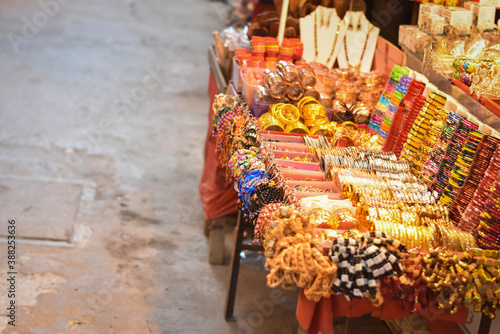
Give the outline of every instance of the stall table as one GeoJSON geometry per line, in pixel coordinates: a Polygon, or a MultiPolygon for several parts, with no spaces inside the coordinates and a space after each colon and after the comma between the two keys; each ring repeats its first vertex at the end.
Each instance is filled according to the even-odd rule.
{"type": "MultiPolygon", "coordinates": [[[[215,152],[215,146],[211,136],[213,114],[212,105],[216,94],[222,93],[237,94],[232,84],[226,82],[216,61],[214,47],[209,47],[209,62],[211,66],[209,84],[210,106],[209,104],[208,128],[205,145],[205,165],[199,188],[199,192],[205,216],[206,226],[212,237],[214,232],[223,234],[224,217],[238,212],[236,204],[237,195],[233,187],[233,183],[226,180],[226,171],[218,162],[215,152]]],[[[359,317],[365,314],[384,320],[397,319],[410,315],[409,311],[403,311],[399,300],[387,300],[382,307],[375,308],[368,300],[355,300],[349,301],[342,295],[333,295],[317,303],[307,300],[305,296],[301,291],[298,301],[296,315],[302,329],[309,333],[333,333],[333,317],[338,316],[344,316],[350,319],[345,331],[355,333],[359,317]]],[[[263,250],[261,245],[246,245],[242,244],[243,234],[242,216],[238,216],[232,255],[230,285],[228,291],[225,315],[227,320],[234,319],[233,314],[240,259],[239,254],[243,249],[254,250],[263,250]]],[[[373,63],[373,69],[383,73],[389,73],[394,64],[405,66],[408,53],[404,53],[384,39],[379,36],[373,63]]],[[[429,327],[435,333],[447,332],[449,334],[462,333],[457,324],[466,322],[468,312],[465,308],[453,315],[449,315],[434,309],[423,314],[429,327]]],[[[224,243],[211,242],[209,252],[220,255],[224,243]]],[[[483,317],[480,328],[479,333],[489,333],[489,319],[483,317]]],[[[222,263],[223,257],[217,255],[215,260],[210,263],[222,263]]]]}

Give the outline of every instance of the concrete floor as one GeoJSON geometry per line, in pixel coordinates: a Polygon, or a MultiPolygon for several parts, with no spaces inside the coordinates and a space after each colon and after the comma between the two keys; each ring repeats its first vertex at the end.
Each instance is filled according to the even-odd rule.
{"type": "MultiPolygon", "coordinates": [[[[25,180],[22,191],[30,192],[30,179],[48,179],[54,182],[81,180],[92,186],[84,204],[80,203],[74,223],[75,241],[69,247],[59,242],[34,241],[21,243],[17,249],[17,327],[7,326],[5,314],[6,297],[6,242],[0,242],[0,306],[0,332],[41,334],[74,333],[294,333],[297,325],[294,314],[298,292],[286,292],[270,314],[259,313],[259,304],[270,299],[271,290],[266,287],[262,259],[254,257],[243,262],[235,310],[237,323],[226,323],[223,316],[230,266],[210,266],[207,261],[207,240],[203,233],[203,215],[197,194],[198,182],[202,169],[204,140],[207,126],[208,80],[207,46],[212,42],[211,31],[221,28],[224,17],[219,3],[202,0],[170,1],[151,0],[145,1],[47,0],[43,1],[3,0],[0,4],[0,73],[1,77],[0,112],[0,175],[25,180]]],[[[17,237],[27,235],[38,227],[22,219],[22,213],[3,205],[0,229],[7,231],[7,218],[17,219],[17,237]]],[[[45,208],[57,219],[66,204],[60,199],[45,208]]],[[[49,189],[45,196],[57,198],[49,189]]]]}
{"type": "MultiPolygon", "coordinates": [[[[272,290],[266,287],[262,256],[251,252],[242,262],[235,309],[236,322],[228,323],[223,318],[230,267],[208,265],[207,240],[203,233],[203,215],[197,191],[203,164],[203,151],[207,122],[208,100],[207,89],[208,77],[207,48],[212,42],[211,31],[222,28],[224,9],[220,2],[201,0],[172,1],[66,0],[2,0],[0,4],[0,90],[0,304],[0,332],[21,334],[100,333],[227,333],[293,334],[298,329],[295,314],[298,291],[272,290]],[[5,239],[8,219],[16,219],[17,245],[16,328],[7,325],[6,308],[7,245],[5,239]],[[269,311],[261,307],[279,299],[269,311]],[[82,196],[78,199],[74,190],[82,188],[82,196]]],[[[232,230],[226,232],[227,264],[229,260],[232,230]]]]}

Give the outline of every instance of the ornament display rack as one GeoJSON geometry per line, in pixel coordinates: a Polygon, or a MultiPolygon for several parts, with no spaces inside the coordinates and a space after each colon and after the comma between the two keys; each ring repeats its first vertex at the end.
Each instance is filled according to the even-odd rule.
{"type": "Polygon", "coordinates": [[[470,96],[483,105],[496,115],[500,117],[500,100],[496,99],[492,99],[478,96],[475,92],[471,94],[470,89],[467,85],[458,80],[452,80],[451,83],[452,85],[456,86],[466,93],[466,94],[470,96]]]}
{"type": "MultiPolygon", "coordinates": [[[[478,98],[476,94],[470,95],[470,91],[468,87],[460,82],[452,82],[442,75],[433,70],[424,69],[423,73],[428,78],[430,83],[434,85],[443,92],[451,96],[468,109],[470,113],[483,123],[491,127],[497,131],[500,131],[500,101],[483,98],[478,98]]],[[[422,73],[423,68],[422,66],[423,62],[421,57],[402,46],[403,51],[407,57],[407,67],[415,71],[422,73]]]]}

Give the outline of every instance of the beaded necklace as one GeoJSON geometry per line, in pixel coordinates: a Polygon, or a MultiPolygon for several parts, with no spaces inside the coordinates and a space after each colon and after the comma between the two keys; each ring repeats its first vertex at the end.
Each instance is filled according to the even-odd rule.
{"type": "Polygon", "coordinates": [[[317,13],[315,13],[314,18],[314,38],[315,52],[315,56],[314,61],[317,61],[318,55],[318,46],[317,29],[317,13]]]}
{"type": "Polygon", "coordinates": [[[331,52],[328,58],[327,59],[326,64],[328,64],[333,56],[335,50],[335,46],[337,42],[338,37],[341,24],[341,20],[339,20],[338,26],[336,31],[336,35],[332,46],[331,52]]]}
{"type": "Polygon", "coordinates": [[[348,52],[347,47],[347,31],[352,31],[352,25],[349,25],[349,27],[344,36],[344,47],[345,55],[348,65],[348,67],[353,68],[357,71],[359,71],[361,66],[365,51],[366,51],[367,41],[368,43],[370,33],[374,29],[374,25],[368,30],[364,44],[362,52],[360,58],[359,63],[356,65],[351,64],[349,60],[348,52]]]}

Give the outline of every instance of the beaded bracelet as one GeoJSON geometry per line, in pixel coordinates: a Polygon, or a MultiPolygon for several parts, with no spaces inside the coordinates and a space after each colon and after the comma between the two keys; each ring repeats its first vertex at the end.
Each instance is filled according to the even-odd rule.
{"type": "Polygon", "coordinates": [[[393,240],[384,233],[380,232],[366,233],[359,239],[340,237],[333,241],[332,247],[329,252],[330,260],[337,265],[337,277],[332,285],[336,293],[343,293],[349,298],[361,298],[366,297],[370,299],[374,305],[378,306],[382,304],[383,298],[378,288],[382,277],[389,277],[401,272],[403,269],[399,261],[401,254],[406,252],[406,248],[397,240],[393,240]]]}
{"type": "Polygon", "coordinates": [[[262,146],[258,147],[252,147],[249,149],[241,149],[235,152],[228,163],[228,168],[232,171],[234,179],[239,180],[243,178],[248,170],[253,169],[258,169],[264,167],[262,160],[263,154],[263,147],[262,146]]]}

